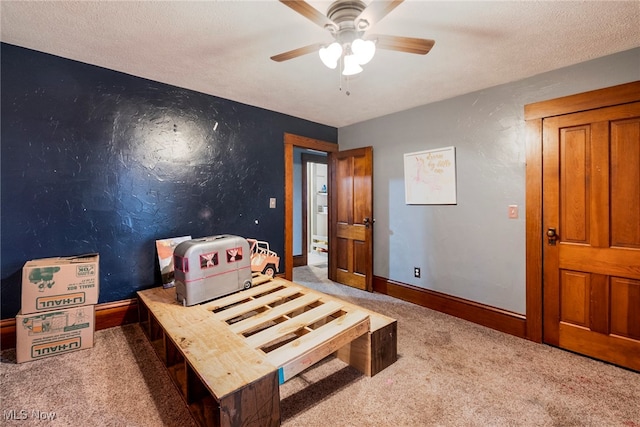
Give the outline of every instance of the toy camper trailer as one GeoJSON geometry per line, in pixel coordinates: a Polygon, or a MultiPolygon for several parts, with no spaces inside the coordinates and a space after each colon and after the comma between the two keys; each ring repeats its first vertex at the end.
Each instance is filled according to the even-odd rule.
{"type": "Polygon", "coordinates": [[[251,287],[252,281],[250,250],[247,240],[239,236],[227,235],[214,236],[194,239],[182,242],[174,249],[174,274],[177,300],[186,306],[190,306],[244,289],[251,287]]]}

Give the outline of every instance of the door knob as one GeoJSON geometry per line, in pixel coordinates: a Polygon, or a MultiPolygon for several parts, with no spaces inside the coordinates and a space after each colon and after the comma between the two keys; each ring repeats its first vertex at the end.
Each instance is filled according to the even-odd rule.
{"type": "Polygon", "coordinates": [[[554,246],[556,243],[557,236],[556,229],[554,228],[548,228],[547,232],[546,232],[548,240],[548,244],[554,246]]]}
{"type": "Polygon", "coordinates": [[[375,223],[375,219],[371,220],[369,217],[365,217],[363,220],[363,223],[367,229],[370,225],[374,223],[375,223]]]}

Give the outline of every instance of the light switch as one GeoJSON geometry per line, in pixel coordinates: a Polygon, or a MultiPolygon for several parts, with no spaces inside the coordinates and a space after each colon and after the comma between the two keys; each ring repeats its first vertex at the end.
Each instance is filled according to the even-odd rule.
{"type": "Polygon", "coordinates": [[[516,205],[509,205],[508,208],[508,217],[511,219],[517,219],[518,217],[518,206],[516,205]]]}
{"type": "Polygon", "coordinates": [[[276,207],[276,198],[270,198],[269,205],[269,206],[271,209],[275,209],[276,207]]]}

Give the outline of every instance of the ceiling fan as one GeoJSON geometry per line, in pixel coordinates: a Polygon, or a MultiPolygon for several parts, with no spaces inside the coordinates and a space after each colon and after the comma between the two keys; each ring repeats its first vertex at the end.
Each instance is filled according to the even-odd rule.
{"type": "Polygon", "coordinates": [[[374,34],[365,34],[368,29],[383,18],[405,0],[394,0],[388,1],[374,0],[367,6],[362,0],[337,0],[330,5],[325,16],[304,0],[279,0],[284,4],[303,16],[331,33],[335,41],[327,46],[322,43],[316,43],[282,53],[271,57],[273,61],[280,62],[288,60],[317,51],[323,63],[331,69],[335,69],[339,62],[342,66],[342,75],[351,76],[359,73],[363,70],[361,66],[367,63],[373,58],[376,49],[384,49],[423,55],[427,54],[435,44],[435,40],[374,34]]]}

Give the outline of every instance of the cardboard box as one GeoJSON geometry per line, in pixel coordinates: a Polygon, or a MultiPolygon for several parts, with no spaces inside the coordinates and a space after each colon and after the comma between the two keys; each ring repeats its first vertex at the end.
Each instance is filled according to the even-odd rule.
{"type": "Polygon", "coordinates": [[[21,363],[70,352],[93,347],[94,341],[95,315],[94,304],[84,306],[25,315],[20,312],[16,317],[16,355],[17,363],[21,363]]]}
{"type": "Polygon", "coordinates": [[[21,310],[22,314],[27,314],[70,307],[94,304],[98,303],[99,289],[99,254],[89,254],[70,257],[62,257],[41,259],[28,261],[24,266],[22,272],[22,303],[21,310]]]}

